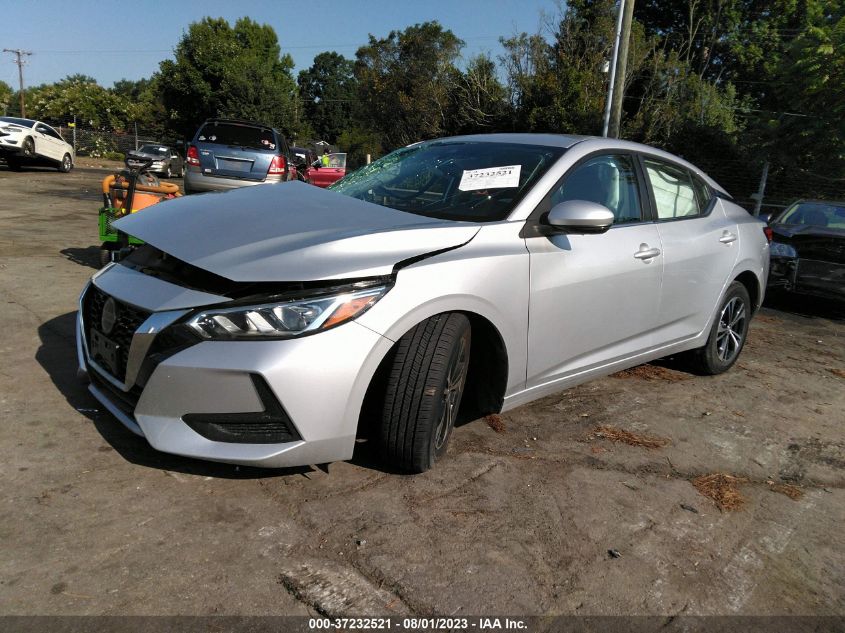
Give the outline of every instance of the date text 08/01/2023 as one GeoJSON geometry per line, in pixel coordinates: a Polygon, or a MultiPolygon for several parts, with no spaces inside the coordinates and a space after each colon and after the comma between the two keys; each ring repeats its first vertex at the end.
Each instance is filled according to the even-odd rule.
{"type": "Polygon", "coordinates": [[[520,619],[489,617],[464,618],[445,617],[441,618],[433,617],[421,618],[359,617],[357,618],[310,618],[308,626],[310,630],[391,630],[391,629],[412,631],[443,630],[449,631],[454,630],[524,630],[528,628],[525,621],[520,619]]]}

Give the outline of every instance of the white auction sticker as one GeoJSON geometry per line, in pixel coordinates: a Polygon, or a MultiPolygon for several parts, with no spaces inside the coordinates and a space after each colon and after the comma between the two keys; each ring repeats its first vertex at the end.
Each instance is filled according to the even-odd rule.
{"type": "Polygon", "coordinates": [[[521,165],[517,165],[505,166],[463,171],[462,177],[458,188],[462,191],[468,191],[498,188],[518,187],[521,169],[521,165]]]}

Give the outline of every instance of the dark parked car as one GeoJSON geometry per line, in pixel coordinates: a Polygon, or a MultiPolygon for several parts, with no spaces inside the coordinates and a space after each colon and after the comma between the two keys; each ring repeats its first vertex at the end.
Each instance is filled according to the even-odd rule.
{"type": "Polygon", "coordinates": [[[845,300],[845,202],[814,201],[808,200],[795,203],[782,212],[770,218],[769,222],[773,235],[771,247],[771,266],[768,284],[770,288],[779,288],[789,291],[845,300]]]}
{"type": "Polygon", "coordinates": [[[271,127],[258,123],[232,119],[209,119],[199,128],[187,152],[184,186],[186,193],[226,190],[252,185],[283,182],[296,178],[296,170],[288,143],[280,132],[271,127]]]}
{"type": "Polygon", "coordinates": [[[184,162],[175,149],[164,145],[154,144],[145,144],[138,149],[128,153],[129,160],[135,159],[139,161],[145,161],[152,160],[153,162],[148,171],[161,174],[167,178],[176,177],[181,177],[184,173],[184,162]]]}

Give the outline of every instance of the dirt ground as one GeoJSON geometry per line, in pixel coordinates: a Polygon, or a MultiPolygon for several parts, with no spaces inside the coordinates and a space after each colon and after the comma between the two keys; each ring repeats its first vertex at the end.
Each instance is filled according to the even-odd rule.
{"type": "Polygon", "coordinates": [[[425,475],[403,476],[383,471],[364,447],[351,462],[293,471],[264,471],[200,462],[158,453],[104,412],[77,380],[73,328],[78,293],[96,266],[99,181],[108,172],[83,161],[70,175],[44,169],[13,173],[0,166],[0,299],[3,333],[0,343],[0,614],[437,614],[441,615],[638,614],[843,614],[845,591],[845,309],[823,303],[784,299],[766,307],[753,323],[749,342],[737,366],[723,377],[694,377],[669,360],[589,383],[488,420],[477,420],[456,430],[447,459],[425,475]],[[692,480],[716,473],[727,475],[740,507],[725,510],[700,492],[722,479],[692,480]]]}

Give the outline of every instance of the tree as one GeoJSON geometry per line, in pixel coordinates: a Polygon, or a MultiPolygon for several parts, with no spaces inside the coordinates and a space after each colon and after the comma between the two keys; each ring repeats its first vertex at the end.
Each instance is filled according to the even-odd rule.
{"type": "Polygon", "coordinates": [[[8,108],[11,102],[14,93],[13,89],[9,85],[2,81],[0,81],[0,111],[5,116],[8,108]]]}
{"type": "Polygon", "coordinates": [[[76,117],[80,123],[96,127],[106,127],[114,129],[123,129],[140,115],[140,107],[129,100],[97,84],[92,77],[77,74],[69,76],[57,83],[38,86],[27,90],[27,111],[34,118],[52,121],[66,121],[76,117]]]}
{"type": "Polygon", "coordinates": [[[353,103],[355,99],[354,63],[336,52],[323,52],[316,56],[310,68],[299,72],[298,83],[300,98],[303,104],[305,116],[317,135],[322,139],[334,143],[341,133],[351,125],[353,103]]]}
{"type": "Polygon", "coordinates": [[[451,96],[448,133],[453,134],[466,134],[496,131],[505,128],[508,110],[507,91],[498,79],[494,62],[488,56],[480,55],[470,60],[464,72],[457,71],[451,96]]]}
{"type": "Polygon", "coordinates": [[[296,86],[292,76],[293,61],[289,54],[282,55],[275,31],[268,25],[261,25],[248,18],[240,18],[233,27],[224,19],[205,18],[192,24],[175,49],[175,59],[161,61],[159,87],[162,102],[169,115],[169,126],[176,132],[186,136],[191,136],[204,119],[217,116],[249,119],[276,126],[289,136],[296,132],[300,124],[295,106],[296,86]]]}
{"type": "Polygon", "coordinates": [[[449,129],[448,112],[456,75],[455,62],[464,44],[451,30],[445,30],[438,22],[428,22],[407,27],[404,31],[391,31],[387,38],[377,39],[370,34],[368,45],[358,48],[354,70],[358,88],[358,110],[355,116],[365,127],[380,132],[386,147],[397,147],[424,139],[441,136],[449,129]]]}

